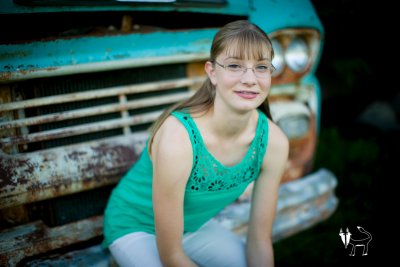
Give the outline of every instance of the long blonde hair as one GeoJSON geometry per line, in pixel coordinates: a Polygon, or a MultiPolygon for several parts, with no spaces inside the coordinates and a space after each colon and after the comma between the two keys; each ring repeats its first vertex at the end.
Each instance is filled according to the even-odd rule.
{"type": "MultiPolygon", "coordinates": [[[[265,57],[265,51],[268,51],[271,62],[274,55],[274,53],[271,42],[266,33],[257,26],[245,20],[239,20],[227,24],[217,32],[213,40],[210,53],[210,61],[214,63],[218,55],[225,51],[228,53],[232,53],[235,57],[248,59],[253,58],[260,60],[265,57]]],[[[151,145],[156,133],[163,123],[172,112],[176,110],[189,110],[194,113],[200,113],[208,111],[214,103],[215,96],[216,92],[215,87],[208,77],[200,88],[193,96],[166,109],[154,123],[150,128],[151,132],[149,143],[149,151],[151,154],[151,145]]],[[[272,120],[269,108],[268,97],[262,106],[259,108],[272,120]]]]}

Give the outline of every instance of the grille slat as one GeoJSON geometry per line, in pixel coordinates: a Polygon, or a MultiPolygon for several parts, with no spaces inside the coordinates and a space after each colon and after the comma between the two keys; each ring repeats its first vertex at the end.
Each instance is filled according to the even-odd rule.
{"type": "Polygon", "coordinates": [[[0,106],[0,112],[36,107],[50,105],[72,102],[86,100],[90,100],[107,97],[140,93],[166,90],[174,88],[187,87],[195,85],[204,80],[204,77],[196,77],[192,78],[177,79],[165,81],[141,84],[126,86],[122,86],[99,89],[84,92],[74,93],[52,96],[9,103],[5,103],[0,106]]]}
{"type": "Polygon", "coordinates": [[[9,89],[13,96],[11,102],[7,101],[0,104],[0,114],[12,114],[12,116],[0,121],[0,149],[9,154],[16,154],[26,152],[33,152],[52,148],[81,143],[117,136],[130,135],[138,131],[147,131],[149,127],[167,107],[190,97],[205,80],[204,72],[194,74],[188,71],[194,63],[172,63],[165,65],[150,66],[139,68],[120,69],[106,72],[90,73],[25,81],[20,83],[11,84],[9,89]]]}
{"type": "Polygon", "coordinates": [[[7,136],[0,139],[0,147],[6,148],[24,144],[23,149],[27,151],[33,151],[112,136],[132,133],[132,129],[147,127],[156,120],[163,110],[169,105],[189,98],[195,92],[187,88],[200,85],[204,81],[204,77],[198,77],[176,79],[147,83],[118,86],[80,92],[45,96],[38,98],[18,101],[1,105],[0,111],[15,111],[22,112],[27,115],[19,119],[0,122],[0,130],[17,129],[17,134],[13,136],[7,136]],[[30,129],[23,132],[19,129],[30,129]]]}
{"type": "Polygon", "coordinates": [[[1,139],[0,144],[5,147],[12,145],[19,144],[23,144],[48,140],[73,136],[95,132],[119,128],[127,126],[142,124],[151,122],[155,120],[160,115],[162,111],[156,111],[150,113],[139,115],[133,117],[110,120],[76,126],[63,128],[35,133],[24,136],[13,137],[5,138],[1,139]]]}
{"type": "Polygon", "coordinates": [[[120,103],[110,104],[87,108],[70,111],[49,114],[45,115],[10,121],[4,122],[0,122],[0,129],[8,129],[18,127],[29,126],[53,122],[75,119],[84,117],[116,112],[120,112],[128,110],[137,109],[154,106],[166,104],[170,104],[176,102],[186,99],[193,94],[190,92],[182,92],[184,93],[179,93],[165,96],[153,97],[138,100],[134,100],[120,103]]]}

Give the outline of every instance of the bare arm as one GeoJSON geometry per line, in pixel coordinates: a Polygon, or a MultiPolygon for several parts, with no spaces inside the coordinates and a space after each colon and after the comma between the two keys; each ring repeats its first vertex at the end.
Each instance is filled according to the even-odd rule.
{"type": "Polygon", "coordinates": [[[281,179],[287,160],[289,147],[287,138],[279,128],[274,124],[270,122],[269,144],[263,161],[261,173],[254,186],[250,219],[247,241],[247,259],[249,267],[258,266],[274,266],[274,259],[272,241],[272,228],[275,216],[279,187],[281,179]]]}
{"type": "Polygon", "coordinates": [[[187,267],[196,266],[192,260],[184,253],[182,246],[182,236],[184,227],[183,210],[185,187],[191,172],[193,155],[190,139],[183,125],[175,118],[169,117],[158,131],[154,139],[152,146],[153,178],[153,202],[157,243],[158,248],[161,260],[164,266],[182,266],[187,267]]]}

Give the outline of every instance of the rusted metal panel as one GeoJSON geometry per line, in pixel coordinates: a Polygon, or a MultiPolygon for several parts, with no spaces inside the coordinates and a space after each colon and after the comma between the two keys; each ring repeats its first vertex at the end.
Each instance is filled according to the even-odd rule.
{"type": "MultiPolygon", "coordinates": [[[[329,171],[325,169],[321,169],[300,179],[282,184],[279,190],[276,215],[273,227],[272,237],[274,242],[292,235],[312,226],[328,218],[337,209],[338,201],[334,192],[337,185],[337,178],[329,171]]],[[[233,204],[224,209],[215,219],[224,226],[245,238],[250,211],[250,197],[233,204]]]]}
{"type": "Polygon", "coordinates": [[[23,259],[73,244],[84,241],[89,240],[102,234],[102,220],[103,216],[96,216],[91,218],[57,227],[51,228],[48,227],[39,221],[5,230],[0,233],[0,266],[15,266],[23,259]]]}
{"type": "Polygon", "coordinates": [[[282,178],[282,183],[298,179],[311,171],[315,154],[318,128],[317,123],[317,111],[313,102],[317,98],[312,93],[312,87],[294,86],[282,87],[276,90],[270,105],[272,116],[277,124],[279,125],[288,137],[290,146],[289,155],[289,159],[282,178]],[[288,119],[294,123],[291,127],[284,127],[284,121],[288,119]],[[298,125],[302,117],[304,125],[298,125]],[[304,104],[306,101],[307,105],[304,104]]]}
{"type": "Polygon", "coordinates": [[[337,179],[329,170],[322,169],[309,175],[302,179],[286,183],[281,186],[279,200],[277,210],[277,216],[273,228],[273,240],[276,241],[286,238],[311,227],[316,224],[325,220],[335,212],[338,205],[338,200],[334,191],[337,185],[337,179]]]}
{"type": "Polygon", "coordinates": [[[204,81],[204,77],[194,77],[192,78],[185,78],[165,81],[140,84],[107,88],[101,88],[94,90],[82,92],[59,95],[21,101],[18,101],[10,103],[5,103],[0,106],[0,112],[41,106],[65,103],[85,100],[131,94],[147,92],[151,92],[171,89],[176,88],[192,86],[201,82],[204,81]]]}
{"type": "Polygon", "coordinates": [[[67,253],[63,253],[53,254],[49,257],[44,257],[26,262],[23,266],[30,267],[34,267],[55,266],[60,267],[75,266],[79,266],[86,267],[84,266],[103,267],[120,267],[111,255],[109,251],[102,248],[101,245],[96,245],[84,249],[72,251],[67,253]]]}
{"type": "Polygon", "coordinates": [[[135,162],[143,148],[148,135],[147,132],[138,132],[131,135],[116,137],[94,142],[51,149],[30,153],[10,156],[0,152],[0,209],[7,207],[23,204],[73,193],[110,184],[117,182],[121,175],[135,162]]]}
{"type": "MultiPolygon", "coordinates": [[[[272,237],[275,242],[293,235],[322,221],[334,213],[338,205],[338,201],[334,193],[337,183],[336,177],[332,173],[325,169],[321,169],[316,172],[307,176],[302,179],[283,184],[279,191],[276,218],[273,227],[272,237]]],[[[72,266],[80,263],[84,266],[92,266],[96,261],[96,266],[116,266],[115,262],[107,249],[103,249],[100,245],[98,245],[85,249],[62,254],[50,255],[28,262],[26,266],[72,266]]],[[[226,208],[219,214],[214,219],[223,226],[233,231],[243,239],[247,238],[246,237],[250,208],[250,199],[244,199],[244,200],[236,202],[226,208]]]]}
{"type": "Polygon", "coordinates": [[[283,183],[298,179],[298,178],[311,171],[315,153],[317,138],[315,123],[315,116],[313,115],[309,117],[309,124],[310,126],[307,134],[300,139],[295,139],[289,140],[290,148],[289,154],[289,158],[284,174],[282,178],[282,183],[283,183]]]}
{"type": "Polygon", "coordinates": [[[151,112],[126,118],[121,118],[117,119],[85,124],[77,126],[67,127],[36,133],[20,136],[4,138],[0,139],[0,143],[1,147],[6,147],[12,145],[19,144],[23,144],[66,137],[90,133],[113,129],[152,122],[158,118],[161,115],[162,111],[155,111],[151,112]]]}

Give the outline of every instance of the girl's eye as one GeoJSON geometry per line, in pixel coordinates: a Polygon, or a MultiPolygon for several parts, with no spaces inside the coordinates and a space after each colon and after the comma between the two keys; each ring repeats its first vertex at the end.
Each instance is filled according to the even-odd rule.
{"type": "Polygon", "coordinates": [[[239,71],[237,70],[242,70],[243,67],[241,65],[237,64],[228,64],[227,67],[229,70],[234,70],[239,71]]]}
{"type": "Polygon", "coordinates": [[[263,72],[264,72],[268,71],[269,67],[266,65],[260,65],[256,66],[256,71],[263,72]]]}

